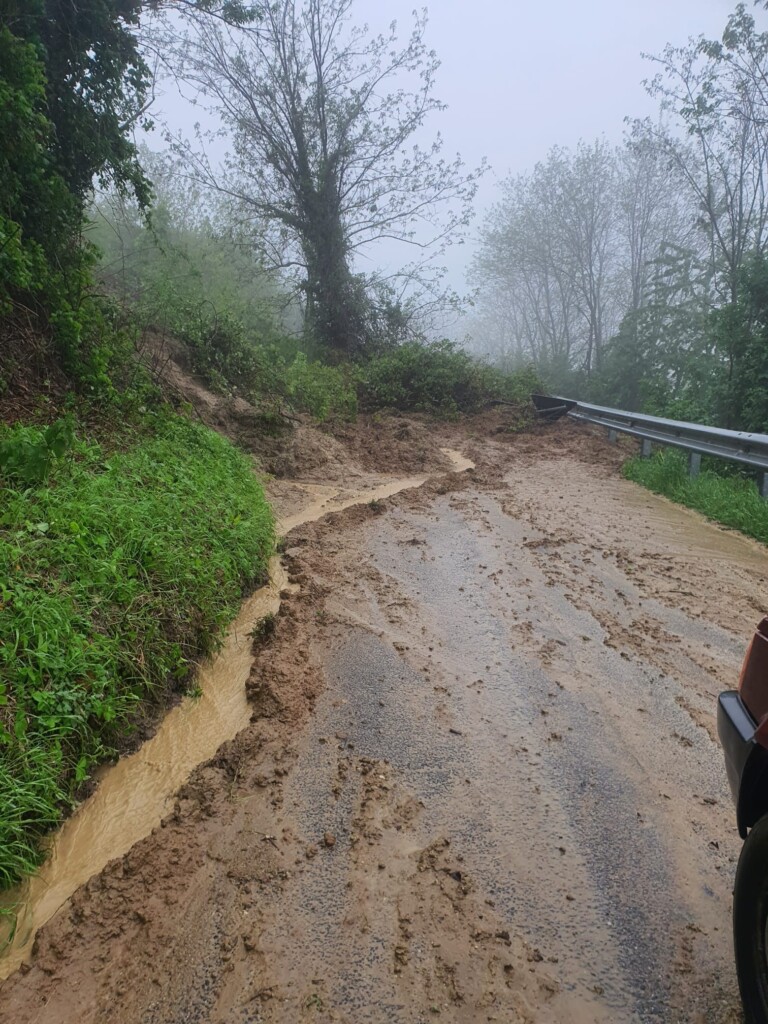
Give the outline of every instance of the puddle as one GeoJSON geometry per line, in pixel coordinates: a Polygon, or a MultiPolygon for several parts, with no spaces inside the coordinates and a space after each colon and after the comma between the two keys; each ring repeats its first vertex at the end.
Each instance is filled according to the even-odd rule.
{"type": "Polygon", "coordinates": [[[651,525],[657,542],[674,547],[678,547],[681,534],[686,537],[689,549],[684,556],[688,561],[715,559],[719,561],[764,568],[768,549],[758,541],[706,519],[702,513],[677,504],[664,496],[658,495],[637,485],[632,485],[624,488],[623,501],[637,512],[641,511],[645,521],[651,525]]]}
{"type": "MultiPolygon", "coordinates": [[[[21,890],[6,895],[1,906],[16,910],[16,932],[0,963],[0,980],[4,980],[28,958],[36,932],[59,910],[76,889],[150,833],[168,813],[175,793],[197,766],[212,757],[223,742],[235,736],[251,717],[245,689],[252,662],[250,633],[261,619],[280,610],[280,595],[289,585],[278,556],[269,563],[270,582],[245,601],[216,657],[199,669],[197,679],[200,697],[186,698],[167,714],[154,737],[143,744],[137,752],[102,770],[97,791],[76,810],[53,838],[49,859],[21,890]]],[[[383,499],[406,489],[421,486],[430,474],[398,479],[340,499],[332,496],[330,488],[309,486],[316,496],[308,507],[278,522],[278,533],[284,535],[298,526],[367,501],[383,499]]],[[[474,464],[453,450],[443,449],[456,472],[471,468],[474,464]]]]}

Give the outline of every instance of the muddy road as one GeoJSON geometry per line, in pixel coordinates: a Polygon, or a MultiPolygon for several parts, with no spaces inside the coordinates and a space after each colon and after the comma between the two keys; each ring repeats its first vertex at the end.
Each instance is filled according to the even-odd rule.
{"type": "MultiPolygon", "coordinates": [[[[766,551],[620,479],[620,452],[589,430],[565,423],[517,437],[460,430],[441,439],[474,460],[475,470],[441,473],[398,494],[337,512],[290,532],[283,561],[290,583],[273,633],[255,641],[247,692],[251,722],[192,774],[157,829],[81,887],[37,936],[31,959],[0,988],[0,1021],[21,1024],[245,1024],[311,1021],[378,1024],[427,1022],[738,1022],[739,1015],[730,939],[730,895],[739,845],[714,726],[715,695],[736,679],[746,639],[764,608],[768,562],[766,551]]],[[[287,518],[302,488],[296,484],[278,494],[287,518]]]]}

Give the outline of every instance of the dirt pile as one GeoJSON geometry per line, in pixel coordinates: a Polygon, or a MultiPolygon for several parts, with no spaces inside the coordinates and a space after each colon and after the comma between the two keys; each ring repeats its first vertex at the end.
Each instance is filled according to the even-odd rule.
{"type": "Polygon", "coordinates": [[[440,450],[447,432],[426,418],[405,416],[395,413],[361,414],[355,423],[335,422],[318,425],[305,416],[289,416],[261,411],[240,397],[216,394],[191,368],[188,350],[178,339],[149,333],[143,351],[143,359],[153,375],[175,401],[189,404],[204,423],[255,455],[264,471],[280,479],[327,482],[346,482],[369,473],[382,473],[402,475],[445,470],[449,464],[440,450]]]}

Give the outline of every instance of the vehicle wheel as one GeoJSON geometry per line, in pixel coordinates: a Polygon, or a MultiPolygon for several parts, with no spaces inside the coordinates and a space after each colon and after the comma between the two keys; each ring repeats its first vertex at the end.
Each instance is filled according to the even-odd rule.
{"type": "Polygon", "coordinates": [[[733,919],[735,957],[740,991],[748,1024],[768,1024],[768,815],[764,815],[750,831],[743,846],[737,869],[734,890],[733,919]]]}

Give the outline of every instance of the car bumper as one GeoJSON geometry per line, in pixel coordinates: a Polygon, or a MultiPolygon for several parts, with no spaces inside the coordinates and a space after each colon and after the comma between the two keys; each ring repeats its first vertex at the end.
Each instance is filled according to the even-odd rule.
{"type": "Polygon", "coordinates": [[[743,780],[749,764],[763,751],[756,743],[754,738],[756,724],[736,691],[728,691],[720,694],[718,701],[717,724],[719,737],[724,753],[727,774],[732,795],[738,811],[740,832],[743,828],[741,811],[743,806],[744,796],[743,780]]]}

